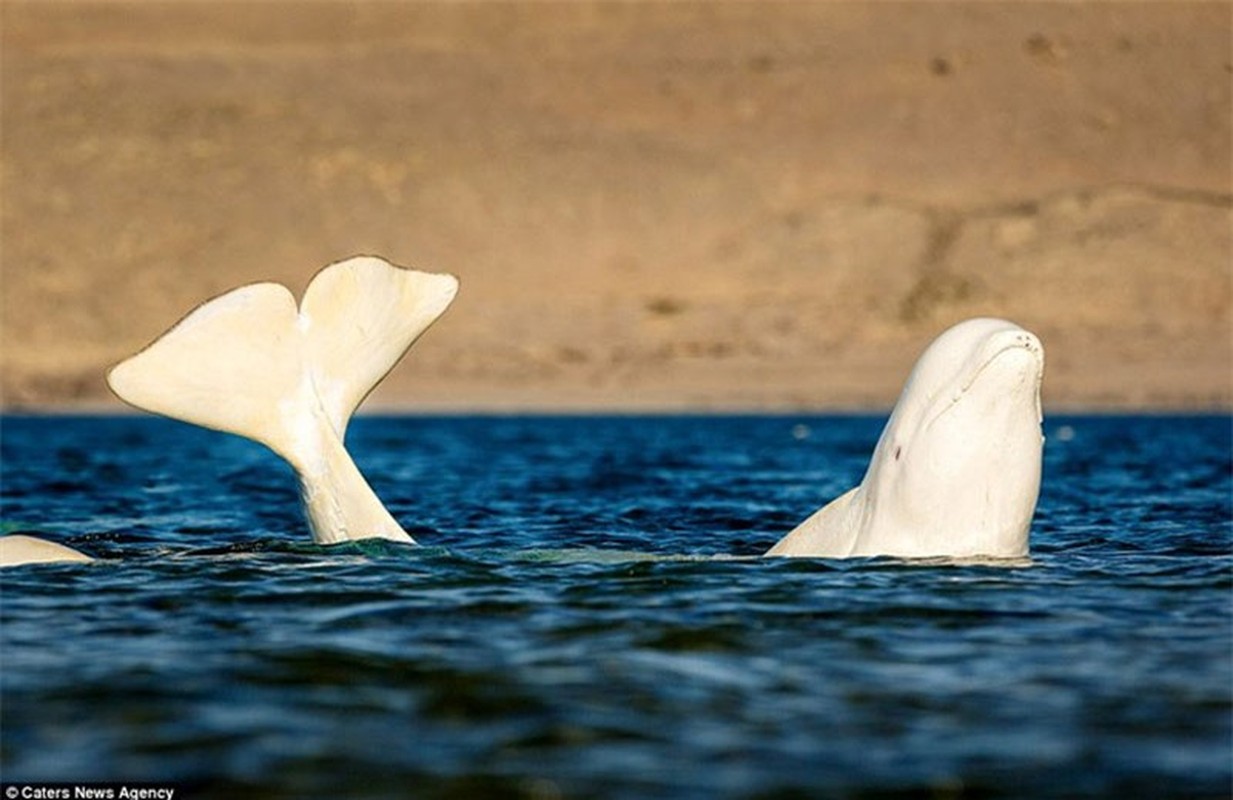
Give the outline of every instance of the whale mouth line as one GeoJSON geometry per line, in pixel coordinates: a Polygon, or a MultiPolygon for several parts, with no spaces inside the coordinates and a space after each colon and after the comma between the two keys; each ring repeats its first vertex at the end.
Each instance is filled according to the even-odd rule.
{"type": "MultiPolygon", "coordinates": [[[[933,416],[930,424],[935,422],[946,414],[964,398],[988,368],[1006,354],[1021,351],[1036,357],[1040,362],[1041,358],[1040,350],[1029,342],[1017,341],[998,350],[981,364],[950,399],[946,406],[933,416]]],[[[1039,370],[1036,385],[1039,389],[1040,380],[1039,370]]]]}

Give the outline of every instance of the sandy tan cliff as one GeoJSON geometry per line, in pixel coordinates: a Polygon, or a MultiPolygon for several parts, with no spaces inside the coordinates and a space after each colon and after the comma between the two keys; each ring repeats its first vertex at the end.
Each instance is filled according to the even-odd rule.
{"type": "Polygon", "coordinates": [[[361,252],[460,275],[464,287],[455,305],[372,399],[378,405],[448,408],[823,408],[889,405],[916,353],[947,324],[973,314],[1005,315],[1040,333],[1048,352],[1046,402],[1052,407],[1223,407],[1233,404],[1233,180],[1230,173],[1233,6],[1227,3],[655,4],[136,3],[3,3],[0,387],[6,408],[108,404],[103,369],[144,344],[202,299],[248,281],[275,279],[299,292],[322,264],[361,252]]]}

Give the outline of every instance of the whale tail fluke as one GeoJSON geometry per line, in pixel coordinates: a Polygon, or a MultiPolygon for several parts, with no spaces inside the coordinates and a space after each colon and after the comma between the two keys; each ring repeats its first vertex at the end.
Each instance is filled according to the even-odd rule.
{"type": "Polygon", "coordinates": [[[374,536],[411,541],[376,498],[341,444],[351,415],[416,340],[450,306],[459,286],[455,276],[406,270],[374,257],[357,257],[325,267],[311,282],[299,309],[287,288],[270,282],[241,287],[202,304],[145,349],[111,369],[107,383],[120,398],[138,408],[259,441],[287,460],[298,472],[305,509],[316,540],[322,544],[374,536]]]}

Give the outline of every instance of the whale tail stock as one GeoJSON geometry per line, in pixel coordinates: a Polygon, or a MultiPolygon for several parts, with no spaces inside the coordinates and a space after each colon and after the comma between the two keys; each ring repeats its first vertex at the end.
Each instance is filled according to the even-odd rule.
{"type": "Polygon", "coordinates": [[[412,541],[377,498],[342,445],[353,412],[425,330],[445,311],[457,293],[458,280],[453,276],[404,269],[376,257],[361,256],[327,266],[311,280],[299,308],[288,289],[272,282],[243,286],[200,305],[145,349],[114,367],[107,376],[109,387],[124,401],[139,408],[212,429],[237,434],[263,443],[291,464],[299,478],[302,503],[315,541],[324,544],[375,537],[404,542],[412,541]]]}

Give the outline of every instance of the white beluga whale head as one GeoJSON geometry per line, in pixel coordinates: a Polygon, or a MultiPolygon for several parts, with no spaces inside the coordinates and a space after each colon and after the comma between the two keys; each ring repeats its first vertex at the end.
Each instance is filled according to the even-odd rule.
{"type": "Polygon", "coordinates": [[[1027,554],[1029,529],[1040,487],[1042,447],[1040,391],[1044,361],[1043,348],[1036,336],[1011,322],[981,317],[960,323],[941,334],[920,356],[882,433],[861,484],[821,509],[772,548],[768,555],[944,557],[1020,557],[1027,554]]]}

